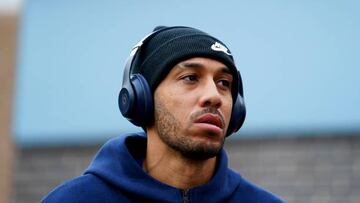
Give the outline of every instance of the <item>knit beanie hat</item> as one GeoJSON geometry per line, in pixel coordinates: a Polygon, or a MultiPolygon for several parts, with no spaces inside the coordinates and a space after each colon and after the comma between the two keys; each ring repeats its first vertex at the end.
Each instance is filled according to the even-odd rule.
{"type": "Polygon", "coordinates": [[[168,27],[162,26],[158,26],[153,30],[159,32],[155,34],[143,44],[133,63],[132,73],[139,73],[143,75],[147,81],[153,94],[159,84],[176,64],[182,61],[195,57],[203,57],[213,59],[223,63],[231,72],[233,76],[233,87],[232,91],[233,101],[235,102],[238,92],[239,76],[232,56],[229,50],[221,41],[210,35],[204,32],[194,28],[181,26],[168,27]]]}

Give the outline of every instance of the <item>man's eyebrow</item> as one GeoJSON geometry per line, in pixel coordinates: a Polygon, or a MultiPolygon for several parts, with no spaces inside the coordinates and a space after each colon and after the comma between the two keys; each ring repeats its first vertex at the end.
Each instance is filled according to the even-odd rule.
{"type": "Polygon", "coordinates": [[[180,68],[204,68],[204,65],[200,63],[192,62],[182,62],[181,64],[180,62],[177,66],[180,68]]]}
{"type": "MultiPolygon", "coordinates": [[[[179,63],[177,66],[177,67],[182,68],[204,68],[205,66],[203,64],[194,62],[182,62],[184,63],[179,63]]],[[[225,66],[221,67],[221,68],[220,72],[225,73],[232,75],[231,71],[225,66]]]]}
{"type": "Polygon", "coordinates": [[[222,66],[221,72],[226,73],[230,75],[232,75],[232,73],[229,68],[228,69],[225,65],[223,68],[222,66]]]}

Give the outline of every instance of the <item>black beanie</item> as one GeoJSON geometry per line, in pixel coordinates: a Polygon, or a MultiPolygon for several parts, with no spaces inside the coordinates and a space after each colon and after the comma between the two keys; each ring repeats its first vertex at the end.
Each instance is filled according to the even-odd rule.
{"type": "Polygon", "coordinates": [[[238,94],[238,88],[239,80],[236,67],[230,51],[221,41],[200,30],[191,27],[177,26],[172,27],[158,26],[153,30],[158,32],[145,41],[135,59],[133,64],[132,73],[139,73],[143,75],[147,81],[153,94],[159,84],[176,64],[182,61],[195,57],[201,57],[210,58],[221,62],[229,68],[233,76],[233,90],[232,88],[233,101],[235,101],[238,94]]]}

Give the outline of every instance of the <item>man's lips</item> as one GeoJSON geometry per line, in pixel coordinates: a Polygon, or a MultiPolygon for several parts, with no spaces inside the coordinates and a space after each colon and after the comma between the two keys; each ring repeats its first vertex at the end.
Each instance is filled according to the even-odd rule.
{"type": "Polygon", "coordinates": [[[224,125],[223,119],[218,115],[210,113],[205,113],[207,114],[204,114],[195,120],[195,123],[201,123],[210,124],[218,127],[222,129],[223,129],[224,125]]]}

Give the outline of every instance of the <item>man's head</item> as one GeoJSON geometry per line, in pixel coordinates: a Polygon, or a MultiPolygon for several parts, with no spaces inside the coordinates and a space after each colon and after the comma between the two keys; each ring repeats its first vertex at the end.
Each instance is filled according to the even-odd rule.
{"type": "Polygon", "coordinates": [[[130,57],[124,75],[123,87],[119,96],[119,105],[123,115],[133,123],[144,128],[148,127],[156,129],[164,134],[185,132],[187,130],[192,129],[189,123],[210,122],[219,128],[205,131],[211,134],[221,134],[221,138],[238,130],[244,121],[245,115],[245,107],[243,103],[243,97],[241,79],[229,50],[221,41],[197,29],[177,26],[179,27],[157,27],[152,34],[143,40],[130,57]],[[180,93],[179,89],[170,89],[172,82],[177,81],[172,78],[174,72],[187,69],[197,73],[193,76],[189,75],[181,79],[177,78],[180,82],[201,78],[202,84],[193,89],[188,89],[179,97],[180,93]],[[205,106],[199,102],[195,104],[195,100],[200,100],[201,95],[216,93],[220,93],[215,100],[219,100],[215,106],[207,100],[205,106]],[[179,113],[186,108],[187,112],[179,113]],[[205,82],[204,78],[213,83],[205,82]],[[226,130],[230,122],[230,128],[226,130]],[[224,90],[227,85],[226,94],[224,90]],[[196,91],[198,95],[194,97],[196,91]]]}
{"type": "Polygon", "coordinates": [[[229,123],[233,104],[231,90],[233,77],[229,69],[222,63],[212,59],[200,57],[196,57],[182,61],[175,65],[157,87],[154,94],[155,118],[154,124],[148,130],[156,133],[163,142],[184,156],[193,159],[207,159],[213,157],[218,154],[223,145],[227,129],[229,123]]]}

